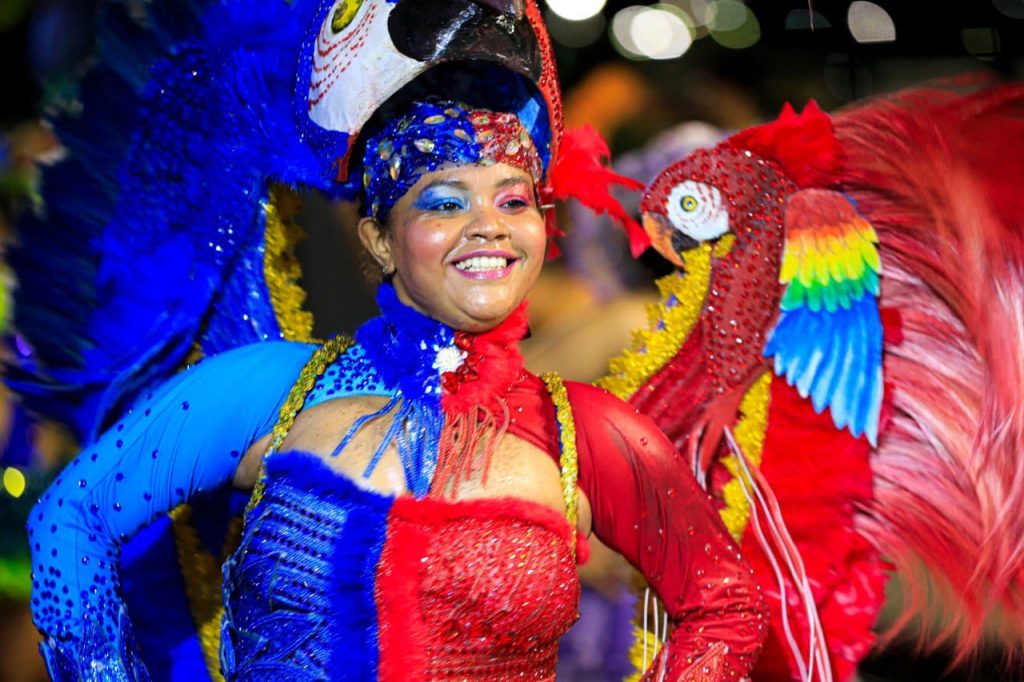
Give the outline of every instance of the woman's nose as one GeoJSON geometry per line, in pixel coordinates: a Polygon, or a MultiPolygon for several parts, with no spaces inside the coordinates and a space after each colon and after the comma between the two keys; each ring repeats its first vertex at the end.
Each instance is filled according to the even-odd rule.
{"type": "Polygon", "coordinates": [[[473,217],[467,229],[467,238],[481,238],[487,240],[496,240],[505,239],[510,236],[510,228],[505,215],[493,207],[484,207],[474,212],[473,217]]]}

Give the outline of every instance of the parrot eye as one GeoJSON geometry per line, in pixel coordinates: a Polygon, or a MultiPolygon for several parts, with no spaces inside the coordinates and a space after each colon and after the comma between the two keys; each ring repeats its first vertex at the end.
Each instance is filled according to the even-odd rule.
{"type": "Polygon", "coordinates": [[[335,9],[331,21],[331,32],[336,35],[344,30],[349,26],[363,4],[363,0],[344,0],[335,9]]]}
{"type": "Polygon", "coordinates": [[[712,185],[694,180],[686,180],[674,186],[669,193],[665,207],[669,220],[675,229],[698,242],[719,238],[729,230],[729,217],[727,208],[719,189],[712,185]]]}

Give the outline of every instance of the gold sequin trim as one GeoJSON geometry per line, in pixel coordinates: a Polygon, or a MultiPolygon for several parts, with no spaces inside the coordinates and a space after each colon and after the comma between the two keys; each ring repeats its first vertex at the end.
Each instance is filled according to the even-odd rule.
{"type": "Polygon", "coordinates": [[[183,504],[171,511],[170,515],[178,562],[181,569],[189,609],[196,627],[205,666],[213,682],[223,682],[219,659],[221,623],[224,612],[222,596],[222,563],[237,546],[240,535],[241,523],[240,518],[232,518],[220,562],[204,548],[196,530],[191,523],[192,511],[189,505],[183,504]]]}
{"type": "MultiPolygon", "coordinates": [[[[740,405],[740,416],[734,428],[734,435],[738,446],[755,467],[760,466],[766,435],[772,376],[771,371],[767,371],[757,379],[745,395],[740,405]]],[[[741,470],[736,455],[732,455],[722,461],[733,477],[723,487],[723,497],[725,505],[720,511],[720,516],[735,541],[740,542],[750,519],[750,506],[739,480],[741,470]]],[[[746,481],[747,488],[751,488],[751,481],[746,481]]]]}
{"type": "Polygon", "coordinates": [[[560,452],[561,487],[566,509],[566,517],[572,528],[571,547],[575,559],[578,513],[578,455],[576,445],[576,429],[571,407],[564,384],[560,376],[554,372],[547,372],[542,378],[552,398],[556,411],[556,417],[559,427],[561,454],[560,452]]]}
{"type": "Polygon", "coordinates": [[[633,331],[632,347],[610,361],[608,374],[595,383],[623,400],[628,399],[675,355],[692,330],[703,307],[710,280],[712,243],[706,242],[695,249],[680,255],[685,259],[686,271],[673,273],[657,281],[662,301],[648,307],[649,329],[633,331]]]}
{"type": "Polygon", "coordinates": [[[270,189],[269,199],[262,204],[265,217],[264,254],[264,279],[271,298],[272,308],[285,339],[297,341],[308,341],[312,338],[313,320],[312,314],[301,307],[307,295],[298,282],[301,277],[301,266],[294,253],[294,248],[306,236],[295,219],[300,207],[300,199],[294,192],[282,185],[273,185],[270,189]]]}
{"type": "MultiPolygon", "coordinates": [[[[315,351],[300,373],[279,413],[278,420],[273,428],[271,441],[264,453],[263,458],[277,451],[292,427],[297,416],[304,405],[308,394],[314,387],[319,377],[323,375],[329,365],[336,361],[338,357],[349,349],[355,343],[350,336],[340,335],[327,341],[315,351]]],[[[265,470],[261,464],[260,474],[246,509],[246,514],[261,501],[265,488],[265,470]]]]}

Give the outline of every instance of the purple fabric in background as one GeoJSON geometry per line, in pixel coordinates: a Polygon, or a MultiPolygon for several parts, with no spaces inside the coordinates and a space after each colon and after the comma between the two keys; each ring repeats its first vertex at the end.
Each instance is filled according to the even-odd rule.
{"type": "Polygon", "coordinates": [[[580,608],[581,618],[576,624],[561,640],[556,675],[558,682],[619,682],[635,670],[628,660],[628,652],[632,642],[632,619],[637,598],[624,587],[618,597],[613,600],[584,585],[581,593],[580,608]]]}

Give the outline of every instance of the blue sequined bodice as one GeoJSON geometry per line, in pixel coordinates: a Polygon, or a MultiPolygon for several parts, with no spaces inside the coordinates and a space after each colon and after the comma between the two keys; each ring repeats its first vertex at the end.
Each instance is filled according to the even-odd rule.
{"type": "Polygon", "coordinates": [[[225,616],[222,622],[222,668],[227,680],[266,679],[308,680],[333,679],[369,680],[375,678],[376,657],[365,654],[376,649],[373,577],[384,541],[383,529],[392,499],[361,489],[344,477],[334,474],[313,456],[296,453],[280,453],[267,458],[267,486],[261,502],[250,512],[241,545],[225,566],[224,581],[225,616]],[[338,669],[339,651],[360,654],[346,657],[344,671],[338,669]]]}

